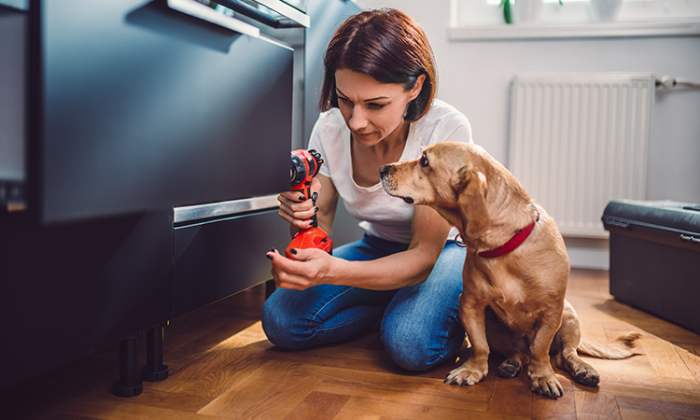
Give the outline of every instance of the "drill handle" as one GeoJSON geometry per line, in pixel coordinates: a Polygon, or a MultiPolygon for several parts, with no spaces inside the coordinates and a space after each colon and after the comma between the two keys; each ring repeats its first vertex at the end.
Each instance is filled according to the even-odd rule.
{"type": "MultiPolygon", "coordinates": [[[[312,200],[312,204],[315,209],[316,206],[316,202],[318,195],[318,193],[314,192],[312,194],[310,184],[306,191],[304,195],[305,195],[306,199],[310,199],[312,200]]],[[[315,212],[314,214],[311,218],[312,222],[311,227],[316,228],[318,227],[318,220],[317,215],[315,212]]]]}

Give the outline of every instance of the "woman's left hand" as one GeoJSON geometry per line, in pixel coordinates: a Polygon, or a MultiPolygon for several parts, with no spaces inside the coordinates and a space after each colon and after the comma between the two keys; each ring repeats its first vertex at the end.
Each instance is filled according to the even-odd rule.
{"type": "Polygon", "coordinates": [[[335,258],[320,249],[295,249],[294,259],[289,259],[282,255],[276,250],[269,251],[266,255],[272,262],[272,268],[271,272],[275,281],[276,286],[281,288],[297,290],[303,290],[316,285],[329,283],[330,276],[335,258]]]}

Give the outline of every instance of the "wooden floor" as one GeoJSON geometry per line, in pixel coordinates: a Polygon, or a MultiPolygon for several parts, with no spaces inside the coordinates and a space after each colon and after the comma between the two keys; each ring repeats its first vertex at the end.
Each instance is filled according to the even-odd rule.
{"type": "MultiPolygon", "coordinates": [[[[143,395],[131,398],[116,397],[110,393],[111,383],[118,378],[118,346],[108,348],[4,392],[0,400],[0,419],[88,420],[93,419],[336,419],[380,420],[415,419],[518,419],[541,418],[568,419],[667,419],[700,418],[700,336],[617,302],[608,294],[608,272],[573,270],[567,296],[580,315],[585,337],[608,341],[621,332],[636,331],[646,334],[636,356],[619,362],[584,358],[600,372],[601,382],[597,389],[575,385],[563,371],[557,374],[565,390],[564,397],[556,401],[534,395],[529,389],[527,374],[511,380],[501,379],[494,374],[500,356],[492,355],[489,376],[473,388],[444,385],[443,380],[448,371],[462,362],[468,351],[465,346],[458,362],[446,363],[431,371],[420,374],[404,371],[392,364],[383,351],[377,332],[338,345],[297,352],[280,351],[267,341],[259,323],[259,311],[264,299],[264,288],[257,287],[173,321],[166,330],[165,363],[170,367],[170,378],[162,382],[144,384],[143,395]]],[[[140,339],[140,350],[146,346],[140,339]]]]}

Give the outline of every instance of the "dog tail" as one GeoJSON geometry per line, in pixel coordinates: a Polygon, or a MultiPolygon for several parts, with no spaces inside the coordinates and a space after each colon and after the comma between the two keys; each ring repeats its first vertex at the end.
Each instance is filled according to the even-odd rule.
{"type": "Polygon", "coordinates": [[[577,349],[580,352],[597,358],[606,359],[622,359],[630,357],[636,353],[632,350],[636,345],[638,340],[643,336],[639,333],[627,333],[619,336],[611,342],[606,343],[594,342],[584,339],[581,340],[577,349]]]}

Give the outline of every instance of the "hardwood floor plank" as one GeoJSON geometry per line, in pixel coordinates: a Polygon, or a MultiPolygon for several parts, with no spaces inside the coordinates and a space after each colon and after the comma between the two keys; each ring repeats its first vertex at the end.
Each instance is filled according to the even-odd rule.
{"type": "MultiPolygon", "coordinates": [[[[700,401],[700,389],[696,381],[691,381],[662,378],[655,378],[647,376],[639,377],[632,375],[628,375],[612,377],[611,372],[606,372],[606,381],[599,384],[597,392],[624,397],[636,397],[660,400],[672,403],[685,403],[689,402],[700,401]]],[[[589,388],[576,384],[578,390],[591,392],[589,388]]]]}
{"type": "Polygon", "coordinates": [[[676,345],[675,348],[681,358],[686,365],[688,369],[696,380],[700,383],[700,346],[688,345],[676,345]]]}
{"type": "Polygon", "coordinates": [[[227,318],[217,318],[214,323],[220,325],[205,335],[200,337],[195,341],[180,348],[180,351],[187,351],[195,353],[212,350],[218,350],[219,345],[226,342],[226,340],[239,334],[245,336],[245,331],[249,328],[253,327],[257,322],[249,320],[238,320],[227,318]]]}
{"type": "Polygon", "coordinates": [[[459,409],[464,409],[472,412],[486,412],[488,405],[488,400],[479,398],[439,394],[430,392],[375,386],[359,386],[355,383],[347,381],[330,380],[326,380],[317,387],[317,391],[361,398],[378,398],[389,401],[400,403],[408,403],[422,405],[435,405],[459,409]]]}
{"type": "Polygon", "coordinates": [[[236,385],[225,392],[198,411],[198,414],[222,416],[234,418],[242,413],[259,400],[262,396],[266,394],[295,369],[296,365],[289,363],[277,361],[268,361],[250,375],[236,385]]]}
{"type": "Polygon", "coordinates": [[[533,394],[530,390],[531,381],[527,377],[527,373],[522,373],[519,377],[511,379],[496,378],[491,399],[488,410],[488,414],[495,414],[515,416],[530,418],[532,416],[533,394]]]}
{"type": "Polygon", "coordinates": [[[300,375],[319,377],[331,381],[340,381],[353,383],[359,387],[369,387],[381,389],[397,389],[411,391],[418,391],[449,395],[451,394],[451,387],[438,380],[406,375],[399,375],[390,373],[363,371],[324,366],[309,365],[305,364],[298,367],[296,373],[300,375]]]}
{"type": "MultiPolygon", "coordinates": [[[[314,365],[359,370],[373,372],[385,372],[390,371],[397,372],[401,371],[399,367],[394,364],[384,352],[364,350],[366,358],[358,359],[339,357],[331,351],[326,353],[320,352],[319,349],[312,349],[294,352],[275,349],[270,354],[271,359],[288,362],[294,362],[306,365],[314,365]]],[[[351,352],[356,350],[340,349],[338,351],[347,351],[351,352]]]]}
{"type": "Polygon", "coordinates": [[[97,418],[91,417],[82,416],[73,414],[68,414],[57,412],[47,412],[44,416],[36,418],[35,420],[98,420],[97,418]]]}
{"type": "Polygon", "coordinates": [[[601,393],[585,392],[575,392],[576,415],[578,420],[601,420],[605,419],[616,420],[621,420],[620,410],[614,396],[601,393]]]}
{"type": "MultiPolygon", "coordinates": [[[[110,407],[100,407],[83,404],[76,402],[69,407],[60,407],[56,409],[67,415],[74,415],[103,420],[203,420],[202,416],[195,413],[181,411],[174,409],[152,407],[134,404],[119,403],[110,405],[110,407]]],[[[210,416],[205,420],[228,420],[223,417],[215,416],[210,416]]]]}
{"type": "Polygon", "coordinates": [[[349,398],[348,396],[342,395],[319,392],[311,392],[293,411],[285,417],[285,420],[329,420],[335,418],[349,398]]]}
{"type": "Polygon", "coordinates": [[[347,413],[340,411],[332,420],[393,420],[389,418],[371,414],[365,414],[347,413]]]}
{"type": "Polygon", "coordinates": [[[267,341],[267,338],[263,330],[261,322],[259,321],[253,323],[249,326],[236,334],[222,341],[216,345],[216,348],[221,349],[232,349],[243,348],[254,344],[258,344],[262,342],[265,342],[267,346],[272,347],[272,344],[267,341]]]}
{"type": "Polygon", "coordinates": [[[691,401],[679,403],[638,396],[618,396],[617,399],[620,409],[642,411],[662,414],[666,416],[677,416],[696,419],[700,418],[700,399],[695,399],[691,401]]]}
{"type": "Polygon", "coordinates": [[[459,397],[463,397],[490,398],[493,394],[493,390],[495,383],[495,375],[493,376],[488,376],[480,382],[472,386],[467,386],[449,385],[452,395],[459,397]]]}
{"type": "Polygon", "coordinates": [[[172,374],[173,378],[184,380],[196,380],[206,376],[213,370],[219,369],[228,364],[231,359],[236,360],[241,358],[241,356],[235,352],[227,351],[221,351],[212,350],[203,353],[196,357],[189,363],[172,374]]]}
{"type": "Polygon", "coordinates": [[[512,420],[517,418],[510,416],[490,415],[483,412],[478,412],[472,411],[462,408],[456,408],[391,401],[379,398],[355,397],[351,397],[343,408],[342,412],[354,415],[359,415],[368,414],[392,418],[394,417],[407,420],[423,420],[427,419],[454,420],[467,418],[476,420],[483,419],[492,419],[497,420],[504,419],[508,419],[512,420]]]}
{"type": "Polygon", "coordinates": [[[247,357],[237,358],[231,361],[227,362],[218,369],[213,369],[205,376],[200,378],[189,387],[181,392],[189,394],[201,395],[211,400],[215,399],[228,390],[250,376],[265,363],[265,359],[256,354],[247,357]]]}
{"type": "Polygon", "coordinates": [[[660,377],[667,378],[691,380],[695,380],[695,378],[686,365],[672,344],[664,340],[652,339],[644,337],[641,341],[650,362],[656,373],[660,377]]]}
{"type": "Polygon", "coordinates": [[[666,418],[663,414],[632,410],[624,410],[620,409],[622,420],[666,420],[666,418]]]}
{"type": "Polygon", "coordinates": [[[252,405],[239,416],[231,416],[234,418],[244,420],[282,420],[292,412],[315,389],[322,379],[313,377],[307,377],[293,374],[286,377],[267,393],[261,396],[256,403],[252,405]]]}

